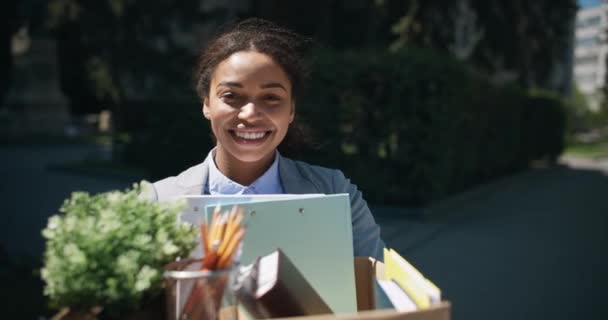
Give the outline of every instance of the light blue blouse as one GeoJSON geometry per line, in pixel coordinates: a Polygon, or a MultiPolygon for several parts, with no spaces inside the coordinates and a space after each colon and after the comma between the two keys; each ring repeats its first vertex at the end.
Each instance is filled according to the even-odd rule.
{"type": "MultiPolygon", "coordinates": [[[[209,161],[209,174],[208,183],[205,189],[205,193],[213,195],[220,194],[226,195],[255,194],[284,194],[284,190],[280,178],[278,166],[279,153],[276,150],[274,161],[267,171],[257,179],[250,186],[245,186],[233,181],[224,175],[217,167],[215,161],[209,161]]],[[[215,147],[210,153],[211,159],[215,159],[215,147]]]]}

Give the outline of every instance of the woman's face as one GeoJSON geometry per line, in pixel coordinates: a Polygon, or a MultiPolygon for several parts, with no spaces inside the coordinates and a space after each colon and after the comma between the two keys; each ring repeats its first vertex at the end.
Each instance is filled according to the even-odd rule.
{"type": "Polygon", "coordinates": [[[218,151],[244,162],[268,161],[272,158],[277,147],[286,135],[289,125],[294,119],[294,104],[291,83],[287,75],[279,65],[269,56],[255,51],[242,51],[233,54],[218,65],[212,76],[209,95],[204,101],[203,112],[205,116],[211,123],[212,130],[217,140],[218,151]]]}

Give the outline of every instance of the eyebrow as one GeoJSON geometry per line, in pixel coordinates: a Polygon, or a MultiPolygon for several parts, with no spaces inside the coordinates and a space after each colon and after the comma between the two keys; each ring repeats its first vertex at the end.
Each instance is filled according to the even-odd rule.
{"type": "Polygon", "coordinates": [[[279,83],[268,83],[261,86],[262,89],[273,88],[280,88],[284,90],[284,91],[288,91],[287,90],[284,86],[279,83]]]}
{"type": "MultiPolygon", "coordinates": [[[[260,86],[260,88],[264,89],[273,88],[280,88],[286,91],[288,90],[282,85],[282,84],[274,82],[270,82],[272,83],[267,83],[260,86]]],[[[241,88],[245,87],[240,83],[238,82],[228,81],[223,81],[219,83],[218,83],[217,87],[221,86],[236,87],[241,88]]]]}
{"type": "Polygon", "coordinates": [[[240,83],[238,82],[224,81],[219,83],[218,83],[217,87],[222,86],[234,87],[243,88],[243,85],[240,83]]]}

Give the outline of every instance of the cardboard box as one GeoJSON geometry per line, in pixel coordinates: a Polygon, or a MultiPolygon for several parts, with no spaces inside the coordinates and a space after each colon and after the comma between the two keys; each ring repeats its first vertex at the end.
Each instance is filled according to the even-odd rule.
{"type": "Polygon", "coordinates": [[[284,320],[450,320],[450,313],[451,307],[449,302],[442,302],[441,304],[425,309],[412,312],[400,312],[388,309],[384,310],[363,311],[355,314],[328,315],[300,317],[280,318],[284,320]]]}
{"type": "MultiPolygon", "coordinates": [[[[374,319],[383,320],[450,320],[451,304],[447,300],[439,304],[426,309],[409,312],[400,312],[393,309],[375,310],[374,278],[384,279],[384,269],[382,263],[369,258],[356,257],[354,262],[356,282],[358,314],[332,314],[311,316],[280,318],[276,319],[289,320],[370,320],[374,319]]],[[[246,317],[239,316],[239,319],[246,319],[246,317]]],[[[228,320],[230,317],[222,318],[222,320],[228,320]]]]}
{"type": "Polygon", "coordinates": [[[374,282],[376,278],[383,280],[385,279],[384,264],[371,258],[361,257],[355,257],[354,263],[356,282],[358,314],[348,315],[329,315],[319,316],[297,317],[288,318],[291,320],[366,320],[376,319],[383,320],[450,320],[451,304],[446,301],[426,309],[409,312],[400,312],[393,309],[376,310],[376,304],[374,290],[375,286],[374,282]]]}

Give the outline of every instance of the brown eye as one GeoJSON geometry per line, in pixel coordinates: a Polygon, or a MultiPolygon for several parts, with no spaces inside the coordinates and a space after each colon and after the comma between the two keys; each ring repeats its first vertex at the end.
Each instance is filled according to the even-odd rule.
{"type": "Polygon", "coordinates": [[[272,104],[276,104],[280,102],[282,100],[281,97],[280,97],[276,95],[270,94],[271,95],[267,95],[263,98],[266,103],[272,104]]]}
{"type": "Polygon", "coordinates": [[[224,101],[227,102],[227,103],[236,101],[239,97],[238,95],[232,92],[227,92],[223,94],[219,97],[224,101]]]}

